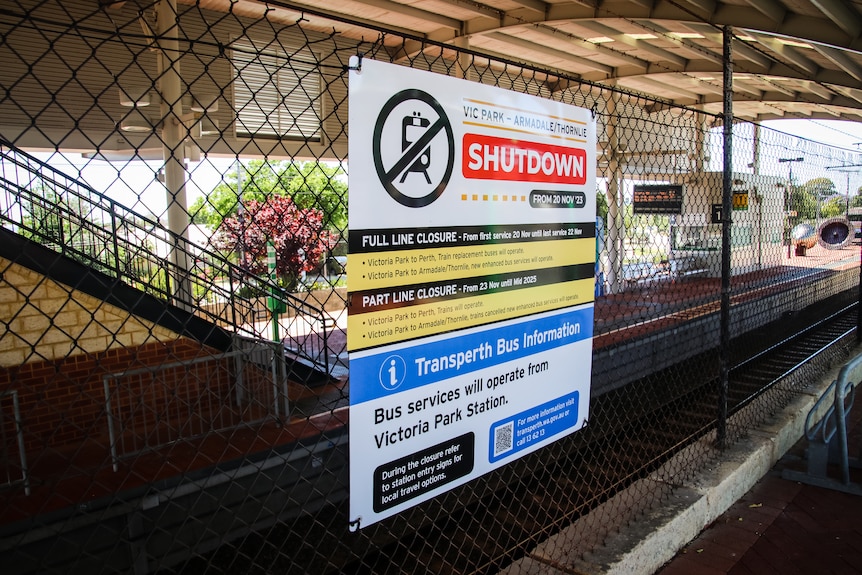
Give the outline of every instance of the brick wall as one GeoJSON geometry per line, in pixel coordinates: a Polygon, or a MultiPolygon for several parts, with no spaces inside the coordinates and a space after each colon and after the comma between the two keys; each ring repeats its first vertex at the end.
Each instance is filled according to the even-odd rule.
{"type": "MultiPolygon", "coordinates": [[[[0,317],[4,330],[0,338],[0,392],[12,389],[17,390],[25,435],[25,448],[29,457],[46,450],[75,449],[85,441],[106,444],[107,430],[103,376],[116,372],[163,365],[214,356],[217,352],[191,340],[180,338],[176,333],[136,317],[121,309],[0,258],[0,317]]],[[[15,437],[10,400],[1,402],[3,426],[7,438],[15,437]]],[[[195,402],[195,389],[189,388],[180,399],[195,402]]],[[[214,379],[214,387],[229,384],[226,377],[214,379]]],[[[152,419],[164,416],[153,408],[146,412],[152,419]]],[[[180,375],[162,375],[176,384],[180,375]]],[[[208,375],[198,374],[193,380],[205,380],[208,375]]]]}
{"type": "MultiPolygon", "coordinates": [[[[95,353],[83,353],[55,360],[32,361],[21,365],[0,368],[0,390],[14,388],[18,393],[25,435],[25,448],[29,455],[49,449],[60,449],[81,444],[84,440],[105,444],[108,430],[105,407],[104,376],[112,373],[149,366],[156,366],[209,356],[214,352],[190,340],[178,339],[171,342],[154,342],[126,348],[117,348],[95,353]]],[[[195,389],[188,389],[183,398],[186,402],[194,401],[195,389]]],[[[155,409],[147,409],[145,415],[152,420],[161,415],[155,409]]],[[[157,392],[163,396],[172,390],[165,388],[157,392]]],[[[168,379],[176,383],[177,375],[169,375],[168,379]]],[[[146,390],[137,389],[138,398],[146,390]]],[[[142,415],[140,423],[147,424],[142,415]]]]}
{"type": "Polygon", "coordinates": [[[70,356],[140,346],[157,342],[169,342],[177,339],[177,334],[131,315],[127,312],[30,270],[0,258],[0,325],[5,331],[0,337],[0,366],[10,367],[32,362],[63,359],[70,356]]]}

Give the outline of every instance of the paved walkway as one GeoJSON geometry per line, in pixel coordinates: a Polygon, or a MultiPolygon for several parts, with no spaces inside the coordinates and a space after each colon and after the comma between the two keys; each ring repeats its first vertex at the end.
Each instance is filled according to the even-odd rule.
{"type": "MultiPolygon", "coordinates": [[[[808,442],[803,438],[744,496],[708,527],[669,563],[658,571],[656,575],[825,575],[862,574],[862,496],[824,488],[782,478],[784,469],[807,471],[806,449],[808,442]]],[[[862,452],[862,406],[857,404],[850,414],[849,455],[857,458],[862,452]]],[[[862,489],[862,470],[851,470],[851,482],[862,489]]],[[[840,478],[837,466],[829,466],[830,478],[840,478]]]]}

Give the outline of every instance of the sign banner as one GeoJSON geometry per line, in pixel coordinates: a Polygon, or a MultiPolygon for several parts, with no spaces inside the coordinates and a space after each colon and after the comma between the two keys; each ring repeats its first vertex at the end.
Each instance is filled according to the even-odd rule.
{"type": "Polygon", "coordinates": [[[350,368],[350,527],[363,528],[457,486],[578,430],[588,419],[591,368],[595,256],[596,123],[589,110],[463,80],[355,57],[351,62],[350,85],[348,340],[350,368]]]}

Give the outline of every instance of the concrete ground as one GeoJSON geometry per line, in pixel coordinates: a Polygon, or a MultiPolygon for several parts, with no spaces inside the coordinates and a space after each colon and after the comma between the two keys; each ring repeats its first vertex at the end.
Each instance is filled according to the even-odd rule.
{"type": "MultiPolygon", "coordinates": [[[[609,537],[604,546],[582,557],[566,552],[566,530],[539,545],[531,553],[502,572],[506,575],[749,575],[862,574],[862,470],[852,470],[849,491],[860,490],[856,494],[810,485],[796,479],[784,479],[784,470],[806,473],[808,440],[803,437],[806,416],[824,390],[836,379],[843,363],[834,367],[780,412],[722,453],[719,460],[709,465],[684,485],[676,486],[662,506],[609,537]]],[[[858,405],[849,414],[849,454],[852,459],[862,456],[862,408],[858,405]]],[[[840,476],[830,464],[828,476],[840,484],[840,476]]],[[[848,358],[862,353],[862,346],[855,347],[848,358]]]]}

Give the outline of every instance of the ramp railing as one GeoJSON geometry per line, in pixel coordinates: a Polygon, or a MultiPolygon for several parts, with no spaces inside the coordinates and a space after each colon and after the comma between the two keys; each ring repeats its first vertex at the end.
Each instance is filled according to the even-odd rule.
{"type": "Polygon", "coordinates": [[[243,339],[234,343],[237,350],[217,355],[112,373],[102,377],[111,457],[114,471],[118,470],[122,458],[157,449],[176,443],[271,420],[285,420],[288,410],[287,373],[284,355],[278,343],[243,339]]]}
{"type": "Polygon", "coordinates": [[[23,422],[17,390],[12,389],[0,391],[0,486],[23,486],[26,494],[30,495],[30,481],[25,450],[23,422]]]}
{"type": "Polygon", "coordinates": [[[862,353],[844,364],[839,373],[838,378],[829,385],[808,413],[805,424],[805,436],[809,443],[807,453],[807,472],[802,472],[786,468],[782,473],[785,478],[819,486],[862,495],[862,485],[850,481],[850,467],[862,468],[862,457],[850,458],[847,423],[854,403],[858,384],[862,381],[862,353]],[[829,464],[839,465],[840,479],[829,477],[829,464]]]}

